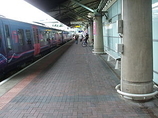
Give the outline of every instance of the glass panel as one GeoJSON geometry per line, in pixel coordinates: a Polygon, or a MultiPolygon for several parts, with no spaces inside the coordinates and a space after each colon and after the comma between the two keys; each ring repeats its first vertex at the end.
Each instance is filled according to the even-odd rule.
{"type": "Polygon", "coordinates": [[[117,3],[118,1],[118,12],[116,13],[121,14],[122,10],[122,0],[118,0],[117,3]]]}
{"type": "Polygon", "coordinates": [[[153,71],[154,79],[153,79],[158,85],[158,56],[157,52],[158,48],[158,0],[152,0],[152,4],[153,2],[152,7],[152,22],[153,26],[152,24],[153,32],[153,67],[154,73],[153,71]]]}
{"type": "Polygon", "coordinates": [[[112,16],[116,16],[118,13],[118,7],[117,9],[118,5],[117,7],[117,2],[113,4],[112,9],[112,16]]]}
{"type": "Polygon", "coordinates": [[[5,31],[7,42],[7,47],[10,49],[12,49],[11,46],[10,36],[9,27],[8,25],[5,25],[5,31]]]}
{"type": "Polygon", "coordinates": [[[31,40],[31,31],[29,30],[24,31],[26,32],[26,36],[27,40],[31,40]]]}
{"type": "Polygon", "coordinates": [[[118,32],[118,28],[117,21],[121,19],[121,11],[122,7],[121,9],[122,0],[119,0],[115,2],[108,10],[108,18],[109,16],[108,20],[104,20],[106,19],[102,20],[104,21],[103,30],[104,28],[103,34],[105,34],[104,37],[104,48],[105,52],[106,50],[111,51],[115,53],[118,53],[114,51],[116,50],[116,44],[121,43],[121,38],[119,36],[118,32]]]}
{"type": "Polygon", "coordinates": [[[24,33],[23,29],[18,29],[18,35],[19,43],[22,45],[26,44],[24,42],[24,33]]]}

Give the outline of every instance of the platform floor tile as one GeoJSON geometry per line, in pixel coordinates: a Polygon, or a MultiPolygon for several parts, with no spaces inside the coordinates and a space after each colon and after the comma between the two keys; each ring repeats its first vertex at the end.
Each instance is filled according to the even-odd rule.
{"type": "Polygon", "coordinates": [[[106,64],[98,55],[93,55],[91,47],[83,47],[79,44],[74,43],[61,57],[55,64],[51,63],[38,73],[30,83],[26,84],[18,94],[16,95],[6,104],[3,107],[0,111],[0,118],[158,118],[158,103],[156,98],[153,100],[145,102],[137,102],[129,100],[123,98],[116,92],[115,87],[120,81],[118,77],[114,74],[106,64]]]}

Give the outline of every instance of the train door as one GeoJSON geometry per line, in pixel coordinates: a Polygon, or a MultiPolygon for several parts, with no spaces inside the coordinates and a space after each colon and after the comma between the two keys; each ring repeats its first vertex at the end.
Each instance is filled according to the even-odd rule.
{"type": "Polygon", "coordinates": [[[14,51],[13,47],[14,48],[12,43],[13,43],[11,38],[11,34],[10,29],[11,31],[9,23],[5,21],[3,23],[4,34],[4,38],[5,44],[4,43],[5,48],[4,48],[6,53],[7,61],[8,65],[13,59],[14,55],[15,55],[14,51]]]}
{"type": "Polygon", "coordinates": [[[3,29],[1,19],[0,22],[0,72],[3,71],[4,67],[5,68],[7,64],[7,55],[4,49],[4,40],[3,29]]]}
{"type": "Polygon", "coordinates": [[[36,26],[32,26],[33,30],[34,44],[34,55],[38,55],[40,52],[40,48],[39,35],[38,27],[36,26]]]}

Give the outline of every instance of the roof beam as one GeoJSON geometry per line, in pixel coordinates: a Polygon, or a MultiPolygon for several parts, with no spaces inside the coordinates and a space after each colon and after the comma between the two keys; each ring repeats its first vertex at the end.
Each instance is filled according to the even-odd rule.
{"type": "MultiPolygon", "coordinates": [[[[86,20],[90,20],[91,19],[87,17],[83,15],[82,15],[78,12],[75,11],[75,10],[68,8],[70,7],[64,6],[62,7],[64,7],[69,10],[65,12],[61,15],[63,16],[64,16],[70,13],[74,15],[73,17],[76,16],[81,17],[81,18],[86,20]]],[[[58,14],[60,15],[62,14],[58,14]]]]}
{"type": "Polygon", "coordinates": [[[74,0],[70,0],[74,2],[80,6],[94,13],[95,11],[92,9],[82,4],[81,4],[78,2],[74,0]]]}
{"type": "Polygon", "coordinates": [[[97,9],[98,12],[101,12],[106,4],[108,0],[101,0],[101,1],[97,9]]]}

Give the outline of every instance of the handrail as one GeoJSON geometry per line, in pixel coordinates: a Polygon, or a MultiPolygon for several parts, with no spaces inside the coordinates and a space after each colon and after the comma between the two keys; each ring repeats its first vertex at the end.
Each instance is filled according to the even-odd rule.
{"type": "Polygon", "coordinates": [[[150,99],[157,94],[158,94],[158,91],[155,91],[151,93],[145,94],[135,94],[123,92],[120,90],[120,84],[118,84],[115,88],[119,94],[120,94],[126,97],[130,97],[130,99],[137,100],[141,100],[150,99]]]}

